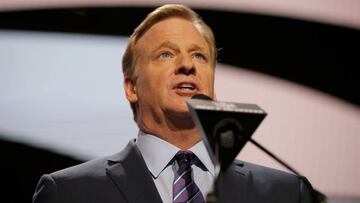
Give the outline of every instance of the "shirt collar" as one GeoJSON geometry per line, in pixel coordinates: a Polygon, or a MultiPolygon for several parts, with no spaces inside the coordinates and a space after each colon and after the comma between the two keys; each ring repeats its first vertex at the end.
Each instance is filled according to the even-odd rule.
{"type": "MultiPolygon", "coordinates": [[[[154,178],[157,178],[163,170],[164,170],[175,155],[180,149],[177,147],[155,136],[139,131],[138,137],[136,141],[136,144],[140,151],[144,159],[147,166],[151,173],[154,178]]],[[[193,152],[199,159],[214,177],[215,169],[213,164],[202,140],[189,149],[189,150],[193,152]]]]}
{"type": "Polygon", "coordinates": [[[203,141],[201,141],[199,142],[189,149],[189,150],[193,152],[207,169],[214,177],[215,175],[215,167],[212,161],[211,160],[206,148],[203,141]]]}

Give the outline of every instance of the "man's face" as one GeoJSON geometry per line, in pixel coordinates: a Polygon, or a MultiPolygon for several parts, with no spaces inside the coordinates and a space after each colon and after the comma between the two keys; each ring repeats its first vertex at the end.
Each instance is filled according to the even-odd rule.
{"type": "Polygon", "coordinates": [[[210,49],[204,38],[191,22],[180,18],[173,17],[159,22],[152,26],[138,41],[135,47],[135,50],[138,57],[136,64],[136,80],[132,86],[134,94],[129,98],[130,102],[137,102],[137,111],[139,117],[150,115],[160,118],[163,116],[189,116],[188,109],[184,100],[193,96],[193,95],[201,93],[214,98],[214,69],[210,53],[210,49]]]}

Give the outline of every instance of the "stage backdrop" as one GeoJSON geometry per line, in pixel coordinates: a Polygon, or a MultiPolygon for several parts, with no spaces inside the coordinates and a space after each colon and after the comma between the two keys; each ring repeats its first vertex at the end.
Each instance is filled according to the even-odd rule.
{"type": "MultiPolygon", "coordinates": [[[[114,153],[122,149],[130,139],[135,138],[138,130],[132,119],[130,107],[125,98],[122,85],[121,57],[128,38],[73,34],[60,34],[37,32],[2,31],[0,33],[0,125],[1,139],[13,141],[71,156],[81,160],[86,160],[114,153]]],[[[262,74],[218,63],[216,70],[216,89],[219,100],[257,104],[267,111],[269,115],[255,133],[254,138],[308,177],[315,187],[332,196],[344,196],[357,197],[360,193],[360,184],[357,174],[360,169],[360,163],[358,157],[360,153],[360,112],[357,106],[323,93],[288,81],[262,74]]],[[[249,143],[239,155],[238,158],[281,169],[281,167],[249,143]]]]}

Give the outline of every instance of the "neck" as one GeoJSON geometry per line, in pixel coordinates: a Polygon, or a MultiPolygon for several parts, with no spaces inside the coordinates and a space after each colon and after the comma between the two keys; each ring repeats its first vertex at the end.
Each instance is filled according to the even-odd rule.
{"type": "Polygon", "coordinates": [[[199,132],[195,126],[190,115],[186,116],[181,116],[165,117],[165,119],[154,118],[150,119],[142,119],[137,122],[140,129],[144,132],[151,134],[160,138],[168,142],[169,143],[174,145],[183,150],[189,149],[190,148],[201,140],[201,137],[199,132]]]}

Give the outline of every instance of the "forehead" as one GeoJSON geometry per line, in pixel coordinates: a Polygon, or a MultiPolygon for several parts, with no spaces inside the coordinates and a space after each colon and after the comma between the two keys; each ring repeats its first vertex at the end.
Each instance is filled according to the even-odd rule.
{"type": "Polygon", "coordinates": [[[173,17],[161,21],[153,25],[138,41],[135,47],[140,51],[149,50],[156,47],[165,41],[169,41],[173,42],[179,46],[191,46],[195,45],[202,48],[207,51],[210,51],[210,48],[206,42],[205,38],[203,36],[199,31],[194,25],[193,23],[185,19],[177,17],[173,17]]]}

